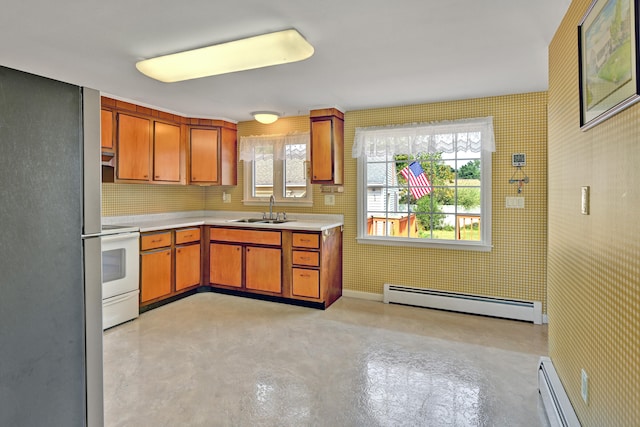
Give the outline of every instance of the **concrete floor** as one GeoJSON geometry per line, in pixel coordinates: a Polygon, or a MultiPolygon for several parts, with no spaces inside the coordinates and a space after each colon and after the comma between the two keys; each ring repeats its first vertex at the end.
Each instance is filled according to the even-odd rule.
{"type": "Polygon", "coordinates": [[[105,417],[106,426],[449,426],[546,426],[539,402],[536,379],[538,357],[547,354],[547,326],[368,301],[343,297],[325,311],[211,293],[194,295],[143,314],[137,319],[106,331],[104,337],[105,417]]]}

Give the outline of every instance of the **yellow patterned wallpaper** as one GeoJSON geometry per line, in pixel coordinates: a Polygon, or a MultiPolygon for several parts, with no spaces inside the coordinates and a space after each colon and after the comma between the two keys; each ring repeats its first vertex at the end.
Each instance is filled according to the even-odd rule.
{"type": "Polygon", "coordinates": [[[196,210],[204,210],[205,192],[204,187],[194,186],[140,184],[116,184],[102,183],[102,216],[109,216],[147,214],[196,210]]]}
{"type": "Polygon", "coordinates": [[[549,353],[583,426],[639,426],[640,422],[640,224],[637,213],[640,209],[640,145],[640,105],[634,105],[584,133],[579,127],[579,112],[577,27],[592,0],[574,0],[569,9],[549,48],[549,247],[548,251],[549,353]],[[591,202],[590,215],[580,215],[580,186],[590,186],[591,202]],[[585,369],[589,377],[589,398],[586,404],[581,397],[581,369],[585,369]]]}

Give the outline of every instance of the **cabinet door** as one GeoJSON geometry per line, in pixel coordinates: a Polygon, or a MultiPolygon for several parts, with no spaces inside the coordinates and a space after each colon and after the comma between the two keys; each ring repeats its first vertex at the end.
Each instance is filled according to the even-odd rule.
{"type": "Polygon", "coordinates": [[[214,183],[218,182],[218,155],[219,151],[218,140],[218,129],[191,129],[190,137],[190,182],[199,183],[214,183]]]}
{"type": "Polygon", "coordinates": [[[141,280],[140,287],[142,303],[152,300],[171,293],[171,248],[159,251],[146,253],[141,253],[141,280]]]}
{"type": "Polygon", "coordinates": [[[210,283],[236,287],[240,288],[242,285],[242,245],[237,245],[213,243],[210,246],[210,283]]]}
{"type": "Polygon", "coordinates": [[[281,293],[281,249],[256,247],[246,246],[245,269],[245,285],[247,289],[266,291],[277,293],[281,293]]]}
{"type": "Polygon", "coordinates": [[[106,110],[101,110],[101,147],[107,149],[111,150],[114,148],[113,141],[113,115],[112,111],[106,110]]]}
{"type": "Polygon", "coordinates": [[[154,145],[153,160],[154,180],[159,181],[180,182],[180,126],[158,122],[154,122],[154,145]]]}
{"type": "Polygon", "coordinates": [[[145,180],[149,180],[150,162],[150,120],[119,113],[118,118],[117,171],[118,179],[145,180]]]}
{"type": "Polygon", "coordinates": [[[332,131],[332,122],[329,118],[325,120],[311,121],[311,153],[312,181],[331,181],[333,178],[332,131]]]}
{"type": "Polygon", "coordinates": [[[200,284],[200,276],[201,270],[200,265],[200,244],[193,244],[195,245],[181,246],[176,247],[175,264],[175,285],[176,291],[200,284]]]}

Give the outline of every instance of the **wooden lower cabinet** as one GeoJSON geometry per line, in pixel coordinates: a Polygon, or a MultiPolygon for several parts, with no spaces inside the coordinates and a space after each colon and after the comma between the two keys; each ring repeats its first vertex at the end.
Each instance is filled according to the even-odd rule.
{"type": "Polygon", "coordinates": [[[292,298],[323,304],[324,309],[330,305],[342,295],[342,229],[337,227],[320,232],[302,231],[292,231],[291,236],[291,267],[290,272],[291,278],[290,293],[292,298]]]}
{"type": "Polygon", "coordinates": [[[177,246],[175,250],[175,287],[176,291],[182,290],[200,284],[201,280],[201,247],[200,243],[182,246],[177,246]]]}
{"type": "Polygon", "coordinates": [[[141,275],[140,288],[141,294],[140,299],[142,303],[162,297],[171,293],[172,283],[172,265],[171,248],[143,253],[141,253],[141,275]]]}
{"type": "Polygon", "coordinates": [[[246,288],[250,290],[266,291],[276,293],[281,293],[282,287],[281,281],[282,257],[282,252],[280,248],[268,248],[247,246],[246,251],[245,272],[246,288]]]}
{"type": "Polygon", "coordinates": [[[319,308],[325,308],[329,306],[342,295],[342,228],[338,227],[320,232],[265,229],[211,226],[209,232],[209,286],[223,288],[249,294],[258,294],[269,295],[287,301],[299,303],[319,308]]]}
{"type": "Polygon", "coordinates": [[[182,229],[142,233],[140,241],[140,305],[145,306],[156,303],[199,286],[202,281],[202,259],[200,226],[182,229]]]}
{"type": "Polygon", "coordinates": [[[210,244],[210,283],[241,288],[242,286],[242,259],[243,247],[240,245],[216,243],[210,244]]]}
{"type": "Polygon", "coordinates": [[[210,234],[209,281],[211,286],[231,287],[246,291],[280,295],[282,291],[282,234],[280,230],[276,231],[257,230],[236,228],[210,227],[210,234]]]}

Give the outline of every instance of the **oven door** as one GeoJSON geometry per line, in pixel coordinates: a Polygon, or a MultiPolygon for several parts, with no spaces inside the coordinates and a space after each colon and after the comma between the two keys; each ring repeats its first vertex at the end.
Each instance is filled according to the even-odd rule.
{"type": "Polygon", "coordinates": [[[101,240],[102,250],[102,300],[139,289],[139,233],[135,232],[133,233],[114,234],[102,236],[101,240]]]}

